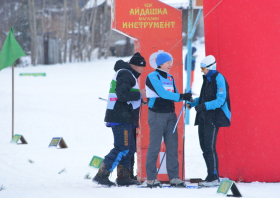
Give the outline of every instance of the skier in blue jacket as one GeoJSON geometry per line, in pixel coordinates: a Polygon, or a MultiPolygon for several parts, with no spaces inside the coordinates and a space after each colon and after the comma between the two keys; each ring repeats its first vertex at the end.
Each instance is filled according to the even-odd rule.
{"type": "Polygon", "coordinates": [[[190,100],[192,96],[192,93],[179,94],[177,90],[173,76],[168,73],[172,67],[172,57],[167,53],[159,53],[156,59],[157,69],[146,77],[146,93],[148,100],[148,122],[150,130],[149,139],[149,143],[146,160],[147,185],[150,187],[161,186],[161,183],[156,179],[157,175],[157,171],[156,164],[163,136],[166,147],[166,153],[167,171],[171,186],[185,186],[185,182],[179,179],[178,145],[178,135],[177,130],[172,134],[177,118],[175,111],[175,106],[174,102],[179,102],[183,100],[190,100]]]}
{"type": "Polygon", "coordinates": [[[207,172],[208,174],[205,181],[199,183],[200,186],[219,186],[220,182],[219,181],[218,158],[216,150],[216,143],[218,131],[220,127],[226,127],[230,126],[231,116],[231,112],[229,92],[229,87],[227,82],[223,75],[216,70],[216,61],[213,55],[209,55],[202,60],[201,65],[201,69],[204,74],[203,77],[203,83],[200,94],[201,97],[195,98],[195,102],[187,104],[188,109],[194,107],[197,112],[195,123],[198,127],[200,146],[203,152],[203,156],[207,167],[207,172]]]}

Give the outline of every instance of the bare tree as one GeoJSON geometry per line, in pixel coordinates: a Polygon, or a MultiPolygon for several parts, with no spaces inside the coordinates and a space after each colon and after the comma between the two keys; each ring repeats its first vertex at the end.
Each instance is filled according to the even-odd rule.
{"type": "Polygon", "coordinates": [[[69,54],[69,62],[72,62],[73,48],[74,48],[75,36],[74,32],[75,28],[76,15],[76,11],[75,0],[71,0],[74,1],[70,3],[74,6],[71,7],[72,11],[71,10],[72,16],[71,15],[72,20],[71,35],[71,42],[69,54]]]}
{"type": "Polygon", "coordinates": [[[63,62],[66,63],[67,51],[67,37],[68,33],[67,20],[67,0],[64,0],[64,58],[63,62]]]}
{"type": "Polygon", "coordinates": [[[105,59],[107,59],[109,55],[110,44],[112,32],[111,28],[110,27],[109,34],[109,35],[107,39],[106,40],[106,46],[105,44],[106,48],[105,59]]]}
{"type": "Polygon", "coordinates": [[[95,0],[94,5],[94,9],[92,9],[92,13],[94,10],[94,15],[93,20],[91,26],[91,43],[88,55],[88,59],[90,62],[91,58],[93,49],[94,51],[95,45],[95,28],[97,16],[98,9],[97,4],[97,0],[95,0]]]}
{"type": "Polygon", "coordinates": [[[82,47],[83,41],[82,43],[83,38],[84,28],[84,24],[85,12],[81,12],[79,5],[79,4],[78,0],[76,0],[77,19],[78,23],[78,29],[77,36],[78,34],[77,43],[76,56],[76,60],[81,61],[82,61],[82,47]]]}
{"type": "Polygon", "coordinates": [[[102,15],[102,19],[103,23],[101,23],[102,27],[101,25],[101,35],[104,35],[101,38],[100,48],[99,49],[98,58],[102,58],[101,57],[103,53],[106,39],[107,35],[106,37],[107,18],[108,10],[108,5],[107,0],[105,0],[104,5],[104,10],[102,15]]]}
{"type": "Polygon", "coordinates": [[[37,31],[36,16],[34,0],[28,0],[29,14],[29,23],[31,35],[31,61],[32,65],[36,65],[37,63],[37,31]]]}

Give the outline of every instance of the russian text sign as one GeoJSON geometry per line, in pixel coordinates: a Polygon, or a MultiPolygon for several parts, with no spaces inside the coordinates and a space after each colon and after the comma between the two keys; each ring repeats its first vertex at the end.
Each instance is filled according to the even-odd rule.
{"type": "Polygon", "coordinates": [[[182,35],[182,20],[181,11],[167,5],[157,0],[112,0],[112,28],[126,34],[131,37],[138,39],[166,39],[170,38],[172,39],[176,38],[176,34],[180,34],[180,38],[182,35]]]}

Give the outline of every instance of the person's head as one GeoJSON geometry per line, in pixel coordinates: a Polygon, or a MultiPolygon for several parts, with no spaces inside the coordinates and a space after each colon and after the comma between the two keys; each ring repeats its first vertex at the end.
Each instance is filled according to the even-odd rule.
{"type": "Polygon", "coordinates": [[[157,67],[164,71],[168,73],[170,70],[172,66],[172,57],[167,53],[159,53],[157,56],[156,61],[157,67]]]}
{"type": "Polygon", "coordinates": [[[205,76],[209,71],[210,70],[216,70],[216,61],[214,56],[210,55],[208,56],[207,56],[202,60],[201,65],[201,70],[204,74],[205,76]]]}
{"type": "Polygon", "coordinates": [[[197,51],[196,47],[192,47],[192,54],[193,54],[197,51]]]}
{"type": "Polygon", "coordinates": [[[144,58],[144,56],[143,58],[139,52],[136,52],[132,57],[129,62],[130,66],[131,64],[132,69],[133,69],[137,72],[141,74],[143,72],[145,65],[146,67],[146,62],[144,58]]]}

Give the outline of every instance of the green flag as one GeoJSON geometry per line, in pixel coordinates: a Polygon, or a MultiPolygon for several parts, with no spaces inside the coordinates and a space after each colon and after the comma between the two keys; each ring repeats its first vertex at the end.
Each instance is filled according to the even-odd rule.
{"type": "Polygon", "coordinates": [[[5,68],[13,65],[16,60],[21,57],[26,55],[23,50],[14,37],[13,32],[13,27],[12,27],[4,43],[0,56],[0,71],[5,68]]]}

